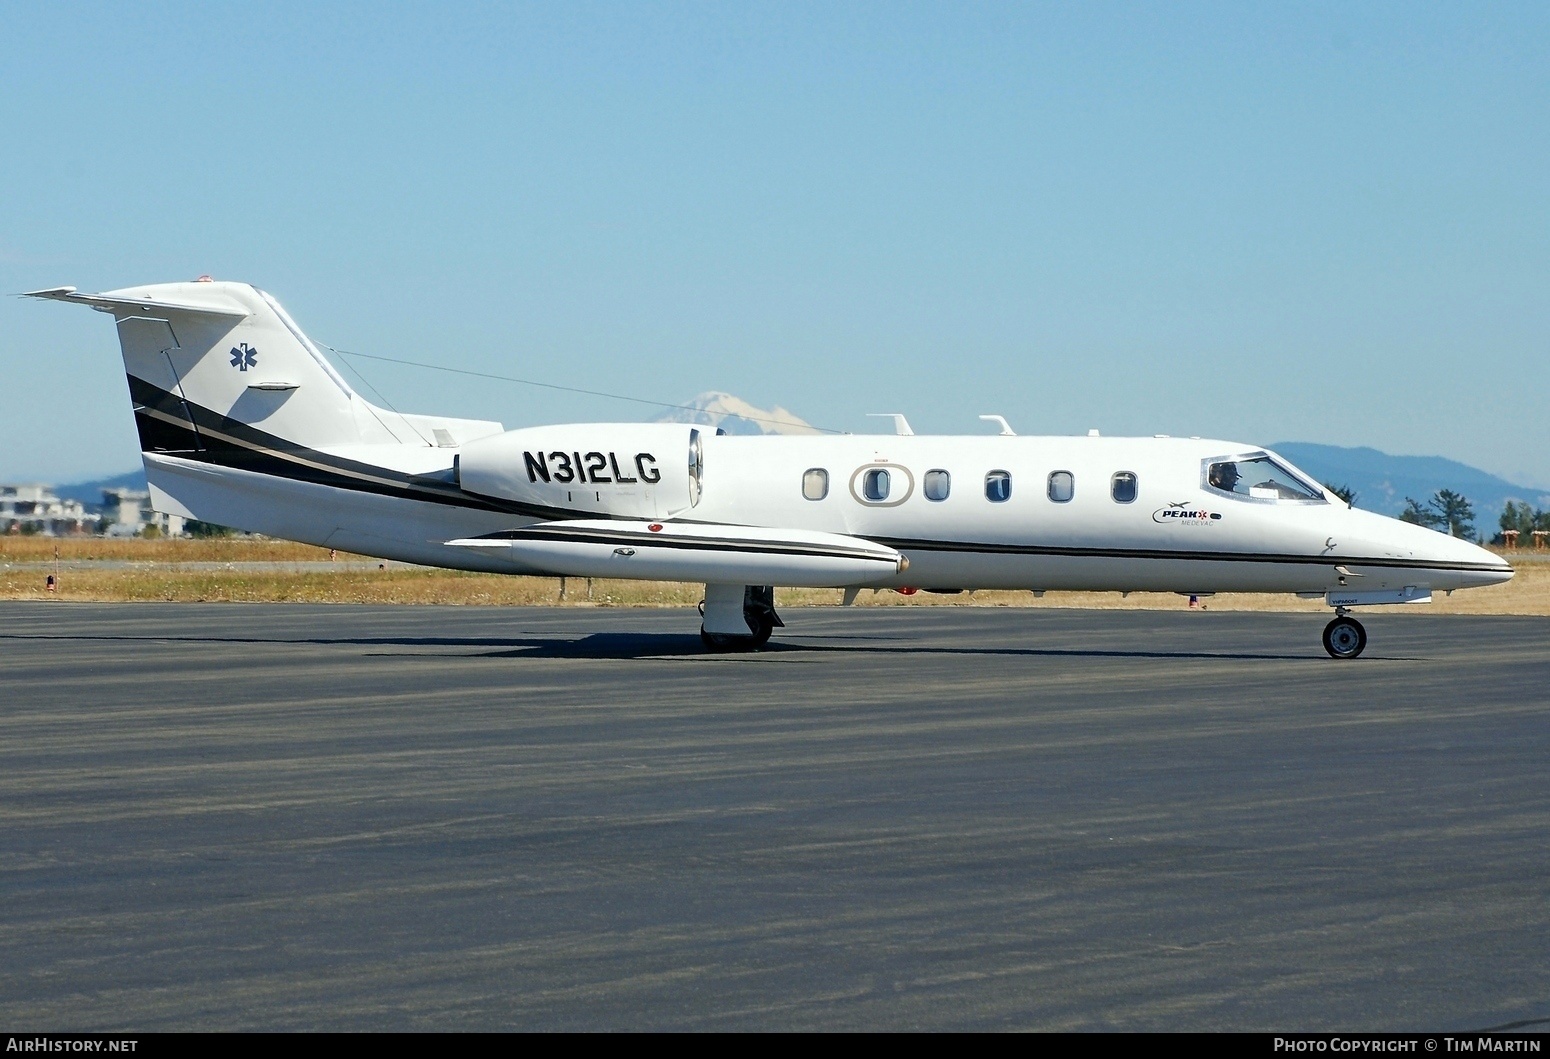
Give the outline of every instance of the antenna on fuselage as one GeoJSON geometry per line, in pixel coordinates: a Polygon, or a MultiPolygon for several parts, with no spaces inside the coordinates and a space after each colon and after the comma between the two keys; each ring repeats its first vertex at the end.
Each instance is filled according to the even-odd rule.
{"type": "Polygon", "coordinates": [[[983,414],[978,417],[980,420],[994,423],[999,426],[999,435],[1004,436],[1016,436],[1014,431],[1010,426],[1004,416],[996,414],[983,414]]]}

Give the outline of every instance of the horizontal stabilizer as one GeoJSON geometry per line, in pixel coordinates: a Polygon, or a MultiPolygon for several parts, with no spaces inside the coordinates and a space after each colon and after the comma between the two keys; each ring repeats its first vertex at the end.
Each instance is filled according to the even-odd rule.
{"type": "Polygon", "coordinates": [[[545,523],[521,529],[445,542],[450,546],[506,550],[511,561],[557,575],[800,587],[835,587],[879,581],[906,570],[909,561],[896,550],[858,537],[813,531],[709,524],[607,520],[577,520],[545,523]]]}
{"type": "Polygon", "coordinates": [[[87,305],[100,311],[123,315],[131,315],[159,311],[169,311],[235,319],[248,317],[248,310],[215,294],[207,301],[202,299],[198,302],[174,302],[150,295],[136,296],[133,291],[117,291],[100,294],[79,293],[76,288],[67,286],[22,293],[24,297],[28,297],[87,305]]]}

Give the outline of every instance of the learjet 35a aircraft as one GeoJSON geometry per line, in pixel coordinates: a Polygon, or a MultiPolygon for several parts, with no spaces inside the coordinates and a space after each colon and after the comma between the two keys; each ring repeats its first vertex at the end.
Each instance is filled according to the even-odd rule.
{"type": "Polygon", "coordinates": [[[494,422],[402,414],[375,406],[356,393],[271,296],[249,284],[202,280],[89,294],[64,286],[29,296],[90,306],[115,317],[153,503],[159,511],[302,542],[416,564],[515,574],[703,582],[702,639],[712,651],[763,646],[778,625],[773,586],[841,587],[850,603],[862,587],[948,592],[982,589],[1296,593],[1336,608],[1322,638],[1330,656],[1350,659],[1363,652],[1367,633],[1347,612],[1356,606],[1428,602],[1432,593],[1505,582],[1514,572],[1502,559],[1468,542],[1350,507],[1276,454],[1255,446],[1200,438],[1015,436],[1004,423],[996,436],[914,436],[898,416],[895,435],[734,437],[680,424],[598,423],[506,429],[494,422]]]}

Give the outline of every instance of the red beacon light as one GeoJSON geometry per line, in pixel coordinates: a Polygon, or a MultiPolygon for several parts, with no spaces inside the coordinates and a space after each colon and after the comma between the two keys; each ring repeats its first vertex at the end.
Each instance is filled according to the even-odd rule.
{"type": "Polygon", "coordinates": [[[653,523],[648,526],[648,530],[652,532],[659,532],[663,530],[663,525],[659,523],[653,523]]]}
{"type": "Polygon", "coordinates": [[[196,280],[196,282],[205,283],[213,282],[212,276],[208,274],[202,274],[196,280]]]}

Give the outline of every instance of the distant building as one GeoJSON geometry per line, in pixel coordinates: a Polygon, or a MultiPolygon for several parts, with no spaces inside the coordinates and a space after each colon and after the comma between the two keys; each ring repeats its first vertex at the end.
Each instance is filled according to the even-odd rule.
{"type": "Polygon", "coordinates": [[[87,512],[81,502],[71,499],[63,499],[54,494],[52,485],[36,484],[0,485],[0,529],[9,534],[32,533],[48,536],[79,535],[95,531],[97,518],[87,512]]]}
{"type": "Polygon", "coordinates": [[[148,526],[153,526],[161,536],[180,536],[184,534],[186,521],[183,517],[159,512],[152,507],[149,492],[124,488],[108,488],[103,490],[103,518],[106,523],[106,535],[112,537],[133,537],[142,535],[148,526]]]}

